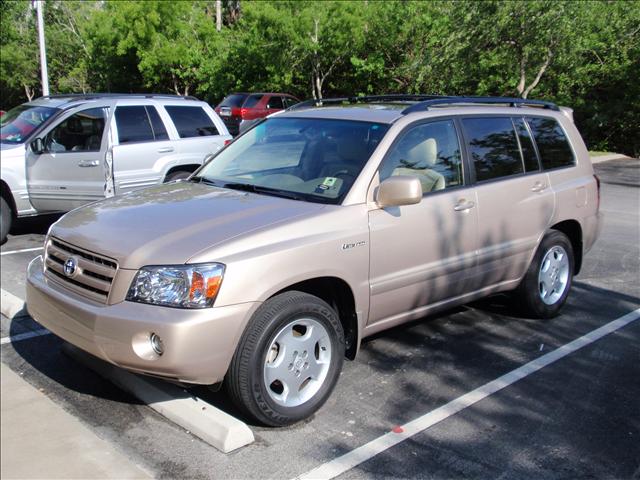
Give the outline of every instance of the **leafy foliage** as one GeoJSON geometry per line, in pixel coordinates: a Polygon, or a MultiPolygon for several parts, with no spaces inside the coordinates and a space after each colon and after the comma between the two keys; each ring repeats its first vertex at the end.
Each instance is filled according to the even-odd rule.
{"type": "MultiPolygon", "coordinates": [[[[551,100],[574,108],[576,121],[591,148],[640,155],[640,3],[635,1],[596,1],[574,2],[550,0],[510,1],[444,1],[432,2],[397,0],[301,1],[279,1],[223,0],[223,29],[216,31],[216,1],[114,1],[94,2],[46,0],[45,16],[50,82],[52,93],[99,91],[139,92],[150,91],[194,94],[214,104],[231,91],[285,91],[303,98],[376,93],[421,93],[479,95],[510,95],[551,100]]],[[[34,12],[28,0],[1,0],[0,81],[2,108],[7,109],[39,93],[39,65],[34,12]]]]}

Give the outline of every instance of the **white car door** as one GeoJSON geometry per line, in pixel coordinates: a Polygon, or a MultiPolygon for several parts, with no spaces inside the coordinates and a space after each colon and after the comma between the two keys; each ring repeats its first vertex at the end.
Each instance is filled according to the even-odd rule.
{"type": "Polygon", "coordinates": [[[104,195],[105,176],[103,167],[107,141],[104,128],[109,119],[109,106],[105,104],[72,111],[47,130],[41,136],[43,152],[37,153],[27,146],[26,165],[27,187],[31,204],[39,211],[67,211],[87,203],[102,199],[104,195]]]}
{"type": "Polygon", "coordinates": [[[186,105],[163,105],[166,111],[174,125],[180,139],[178,143],[181,164],[196,164],[201,165],[207,156],[218,151],[224,147],[226,142],[232,138],[228,133],[223,123],[211,109],[206,109],[201,104],[186,105]]]}

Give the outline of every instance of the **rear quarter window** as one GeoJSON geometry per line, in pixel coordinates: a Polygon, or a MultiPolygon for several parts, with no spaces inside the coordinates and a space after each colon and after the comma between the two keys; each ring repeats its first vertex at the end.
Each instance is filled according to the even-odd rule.
{"type": "Polygon", "coordinates": [[[263,95],[255,94],[254,95],[250,95],[246,100],[242,106],[244,108],[252,108],[256,107],[263,97],[263,95]]]}
{"type": "Polygon", "coordinates": [[[165,106],[166,110],[176,127],[180,138],[187,138],[203,136],[219,135],[218,131],[212,119],[207,114],[202,107],[194,106],[165,106]]]}
{"type": "Polygon", "coordinates": [[[529,125],[538,149],[543,169],[546,170],[576,165],[575,157],[565,134],[557,121],[552,118],[527,117],[526,120],[529,125]]]}

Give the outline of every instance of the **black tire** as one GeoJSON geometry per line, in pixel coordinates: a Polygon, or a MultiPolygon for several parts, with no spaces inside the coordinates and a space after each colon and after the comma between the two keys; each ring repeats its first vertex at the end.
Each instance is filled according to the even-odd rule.
{"type": "MultiPolygon", "coordinates": [[[[233,401],[250,417],[267,426],[285,426],[307,418],[320,408],[331,394],[339,377],[344,358],[344,333],[337,314],[326,302],[314,296],[302,292],[290,291],[276,296],[264,303],[256,312],[246,328],[235,353],[225,380],[225,385],[233,401]],[[294,322],[306,319],[320,324],[327,335],[322,340],[330,344],[330,358],[324,379],[315,393],[307,400],[297,406],[285,406],[277,403],[269,389],[273,387],[275,382],[268,386],[265,379],[265,368],[272,351],[272,342],[294,322]]],[[[288,355],[294,355],[293,348],[287,347],[282,350],[288,354],[280,360],[288,364],[290,371],[294,361],[288,355]]],[[[311,384],[305,380],[297,392],[301,392],[311,384]]],[[[314,347],[316,358],[318,358],[319,342],[314,347]]],[[[292,370],[291,374],[304,377],[304,370],[301,374],[292,370]]],[[[280,350],[272,361],[280,359],[280,350]]]]}
{"type": "Polygon", "coordinates": [[[164,181],[164,183],[172,182],[172,181],[189,178],[188,177],[193,173],[191,172],[182,170],[178,170],[171,173],[167,175],[164,181]]]}
{"type": "Polygon", "coordinates": [[[10,231],[12,223],[13,217],[13,212],[4,198],[0,196],[0,244],[4,244],[6,242],[7,236],[10,231]]]}
{"type": "Polygon", "coordinates": [[[572,244],[566,235],[560,231],[552,230],[545,235],[523,279],[515,292],[518,307],[525,316],[543,319],[551,318],[557,315],[566,301],[571,288],[574,271],[574,254],[572,244]],[[559,265],[563,264],[560,248],[566,253],[567,267],[559,267],[557,274],[552,274],[553,282],[547,282],[553,285],[552,288],[545,288],[540,279],[541,271],[544,261],[548,270],[551,260],[559,265]],[[547,301],[543,300],[544,293],[548,294],[547,301]],[[544,260],[548,257],[549,263],[544,260]],[[566,275],[566,280],[562,280],[566,275]]]}

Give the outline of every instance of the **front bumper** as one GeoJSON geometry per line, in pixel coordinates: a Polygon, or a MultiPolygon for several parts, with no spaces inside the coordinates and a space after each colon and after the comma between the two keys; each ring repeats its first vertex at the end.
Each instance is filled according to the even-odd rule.
{"type": "Polygon", "coordinates": [[[246,324],[259,306],[259,302],[251,302],[227,306],[202,309],[179,309],[125,301],[112,305],[99,304],[78,295],[44,276],[42,257],[37,257],[28,266],[26,303],[29,314],[39,323],[61,338],[99,358],[132,371],[166,377],[187,383],[210,384],[222,381],[246,324]],[[158,356],[150,347],[149,337],[151,333],[159,335],[164,345],[164,353],[158,356]]]}

